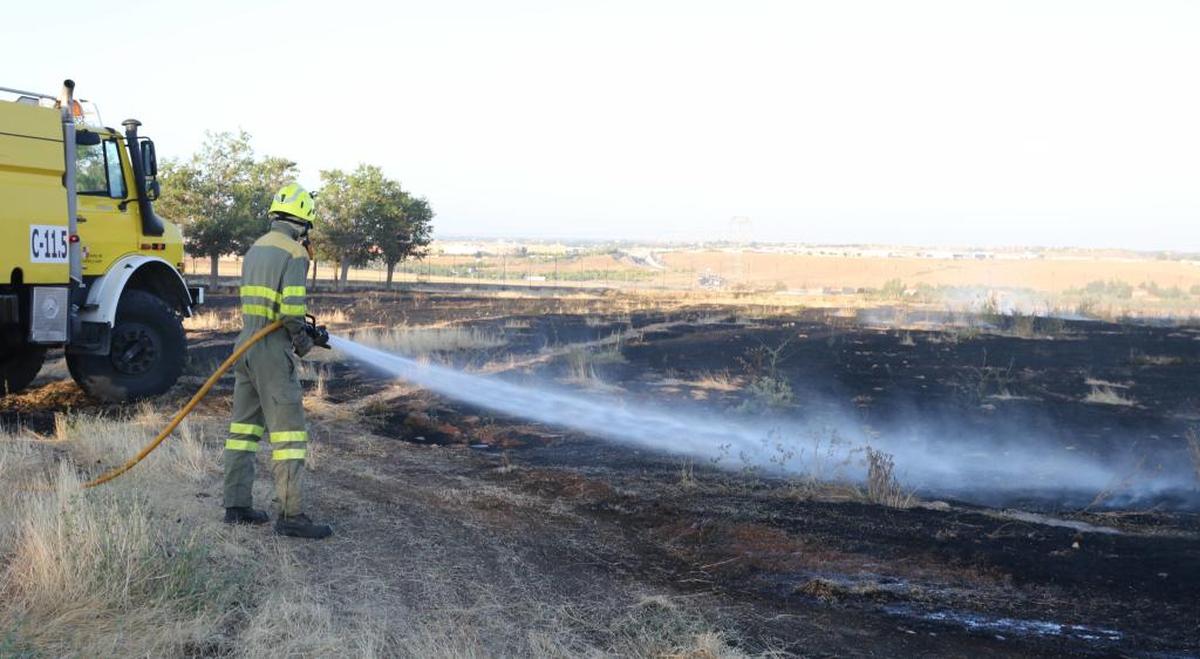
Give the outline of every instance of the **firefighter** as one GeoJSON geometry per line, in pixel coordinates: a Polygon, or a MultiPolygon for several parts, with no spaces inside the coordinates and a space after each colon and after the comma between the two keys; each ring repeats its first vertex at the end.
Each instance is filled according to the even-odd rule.
{"type": "Polygon", "coordinates": [[[278,514],[274,529],[278,535],[316,539],[330,536],[333,530],[327,525],[314,523],[302,512],[301,485],[307,446],[307,433],[298,374],[299,360],[314,346],[313,338],[306,330],[305,282],[310,254],[307,236],[313,226],[314,204],[312,195],[295,182],[284,187],[274,196],[269,211],[271,230],[256,241],[244,257],[241,292],[243,327],[237,345],[274,320],[281,319],[283,327],[260,340],[236,363],[232,420],[224,454],[225,475],[224,488],[225,523],[238,524],[263,524],[269,521],[268,513],[251,507],[256,455],[261,445],[269,445],[278,514]]]}

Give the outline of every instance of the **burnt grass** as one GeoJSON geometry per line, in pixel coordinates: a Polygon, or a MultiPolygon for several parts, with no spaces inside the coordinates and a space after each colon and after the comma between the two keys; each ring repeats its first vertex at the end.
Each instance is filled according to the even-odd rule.
{"type": "MultiPolygon", "coordinates": [[[[497,299],[468,293],[439,295],[409,292],[313,296],[313,308],[343,308],[359,325],[387,326],[455,321],[503,335],[507,345],[475,354],[434,354],[435,361],[474,368],[510,357],[515,365],[496,377],[589,387],[566,380],[571,366],[555,348],[609,339],[620,332],[619,357],[594,364],[595,378],[616,395],[703,405],[730,414],[846,415],[877,431],[919,426],[953,437],[1001,439],[1025,450],[1078,454],[1130,468],[1125,478],[1095,492],[1038,490],[996,492],[917,488],[917,506],[898,509],[870,503],[854,490],[750,473],[730,464],[697,463],[479,409],[418,390],[387,396],[392,380],[359,364],[329,364],[326,399],[337,406],[385,395],[362,409],[362,421],[377,435],[441,448],[426,455],[454,466],[459,477],[504,487],[564,506],[587,521],[594,554],[605,556],[605,578],[640,581],[708,603],[712,619],[746,650],[825,656],[952,656],[1003,655],[1194,656],[1200,649],[1200,503],[1195,485],[1135,496],[1142,481],[1189,471],[1185,434],[1200,421],[1200,330],[1184,327],[1041,320],[1018,325],[1013,319],[884,313],[834,314],[818,310],[744,318],[744,310],[703,307],[669,311],[612,311],[612,300],[497,299]],[[753,399],[746,385],[764,376],[788,383],[792,397],[771,407],[753,399]],[[718,373],[737,386],[703,388],[694,383],[718,373]],[[1084,401],[1097,391],[1118,395],[1118,405],[1084,401]]],[[[88,403],[64,384],[42,386],[58,397],[41,406],[35,398],[5,399],[4,420],[52,417],[56,405],[87,409],[88,403]]],[[[191,336],[195,375],[227,354],[231,333],[200,333],[191,336]]],[[[564,571],[553,556],[544,556],[548,574],[564,571]]],[[[567,533],[546,517],[544,534],[567,533]]],[[[233,300],[212,297],[218,309],[233,300]]],[[[982,460],[1005,460],[1001,451],[982,460]]]]}
{"type": "MultiPolygon", "coordinates": [[[[688,386],[664,387],[660,381],[690,382],[703,374],[722,373],[746,380],[770,372],[792,388],[794,412],[816,412],[842,401],[865,426],[885,428],[921,422],[969,436],[1040,442],[1044,450],[1074,452],[1138,467],[1107,493],[1045,490],[997,494],[917,491],[927,506],[900,509],[800,492],[786,482],[695,463],[684,480],[680,458],[636,449],[421,394],[400,397],[374,427],[380,433],[416,443],[474,446],[481,477],[572,504],[573,509],[619,528],[643,553],[632,570],[678,589],[721,593],[757,609],[764,618],[834,612],[849,625],[890,626],[938,642],[897,648],[944,648],[952,654],[977,643],[990,651],[1045,654],[1185,653],[1200,648],[1200,527],[1195,490],[1162,492],[1132,500],[1127,489],[1167,468],[1158,463],[1187,464],[1184,435],[1200,411],[1194,379],[1200,360],[1200,332],[1187,328],[1064,321],[1013,329],[1010,318],[958,319],[960,327],[933,324],[946,318],[909,319],[910,330],[817,312],[744,320],[728,308],[586,316],[578,313],[519,313],[469,324],[505,335],[505,352],[528,356],[562,344],[602,340],[621,330],[633,336],[619,345],[622,359],[596,364],[597,379],[629,396],[696,400],[688,386]],[[1083,402],[1098,386],[1136,402],[1128,406],[1083,402]],[[1008,509],[1041,511],[1047,518],[1007,517],[1008,509]],[[1062,522],[1087,522],[1107,531],[1076,530],[1062,522]],[[781,347],[776,364],[763,364],[762,352],[781,347]]],[[[802,654],[819,649],[787,634],[787,624],[741,624],[802,654]]],[[[562,379],[570,368],[561,358],[507,374],[514,380],[562,379]]],[[[739,390],[705,392],[703,403],[735,414],[747,395],[739,390]]],[[[442,361],[467,365],[473,358],[443,354],[442,361]]],[[[364,393],[351,385],[348,398],[364,393]]]]}

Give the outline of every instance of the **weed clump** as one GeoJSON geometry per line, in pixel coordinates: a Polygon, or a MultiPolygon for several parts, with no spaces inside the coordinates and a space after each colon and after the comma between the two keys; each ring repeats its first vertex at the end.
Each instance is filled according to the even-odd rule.
{"type": "Polygon", "coordinates": [[[794,400],[794,395],[790,384],[784,380],[768,376],[762,376],[755,379],[747,386],[746,391],[748,398],[738,408],[738,412],[749,413],[760,411],[765,408],[777,408],[789,406],[794,400]]]}
{"type": "Polygon", "coordinates": [[[750,382],[746,389],[748,396],[736,410],[741,413],[751,413],[770,408],[786,407],[794,401],[794,395],[791,387],[780,371],[781,365],[790,358],[791,353],[787,350],[792,338],[787,338],[774,348],[762,345],[747,350],[744,356],[738,358],[750,382]]]}
{"type": "Polygon", "coordinates": [[[1114,386],[1093,386],[1088,394],[1084,397],[1083,402],[1091,404],[1107,405],[1129,407],[1135,406],[1138,403],[1133,399],[1123,394],[1114,386]]]}
{"type": "Polygon", "coordinates": [[[894,508],[907,508],[911,506],[914,497],[911,491],[906,491],[896,478],[894,471],[894,459],[892,455],[869,446],[866,449],[868,471],[867,480],[867,497],[870,502],[894,508]]]}

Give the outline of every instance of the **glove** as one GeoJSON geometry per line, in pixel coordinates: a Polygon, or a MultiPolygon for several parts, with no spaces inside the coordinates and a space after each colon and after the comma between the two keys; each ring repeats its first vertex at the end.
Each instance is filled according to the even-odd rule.
{"type": "Polygon", "coordinates": [[[292,335],[293,350],[297,356],[302,358],[312,349],[314,342],[312,338],[307,331],[301,331],[292,335]]]}

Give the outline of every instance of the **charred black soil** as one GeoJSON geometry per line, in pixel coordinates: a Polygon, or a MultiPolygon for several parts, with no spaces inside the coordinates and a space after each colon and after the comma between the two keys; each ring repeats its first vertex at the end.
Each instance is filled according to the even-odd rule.
{"type": "MultiPolygon", "coordinates": [[[[566,502],[635,536],[635,546],[658,549],[646,571],[670,576],[660,581],[722,591],[734,598],[807,612],[816,607],[887,620],[917,634],[964,634],[1023,652],[1067,653],[1182,652],[1198,643],[1197,589],[1200,585],[1200,532],[1194,489],[1128,500],[1118,482],[1107,492],[1029,491],[997,495],[998,509],[965,502],[948,492],[917,493],[947,498],[902,510],[852,500],[836,501],[783,479],[757,479],[502,416],[419,393],[395,399],[395,411],[376,431],[402,439],[474,446],[478,460],[490,461],[481,476],[566,502]],[[1044,516],[1013,512],[1017,508],[1047,512],[1044,516]]],[[[793,395],[784,405],[803,415],[844,401],[865,425],[885,429],[919,420],[980,436],[1012,438],[1011,443],[1050,442],[1041,450],[1079,452],[1103,461],[1146,455],[1128,479],[1153,478],[1173,456],[1186,462],[1185,435],[1195,420],[1196,392],[1191,376],[1200,360],[1200,333],[1184,328],[1129,326],[1086,321],[1038,321],[1015,329],[1010,318],[968,319],[936,326],[917,320],[900,327],[811,313],[789,318],[740,319],[726,310],[680,313],[633,313],[613,325],[569,315],[528,317],[521,331],[509,331],[511,352],[530,355],[559,344],[554,335],[594,342],[621,331],[620,358],[595,364],[596,380],[624,395],[698,401],[737,413],[751,403],[743,386],[706,386],[705,376],[746,383],[759,376],[786,380],[793,395]]],[[[538,381],[569,378],[567,359],[548,359],[509,373],[510,379],[538,381]]]]}

